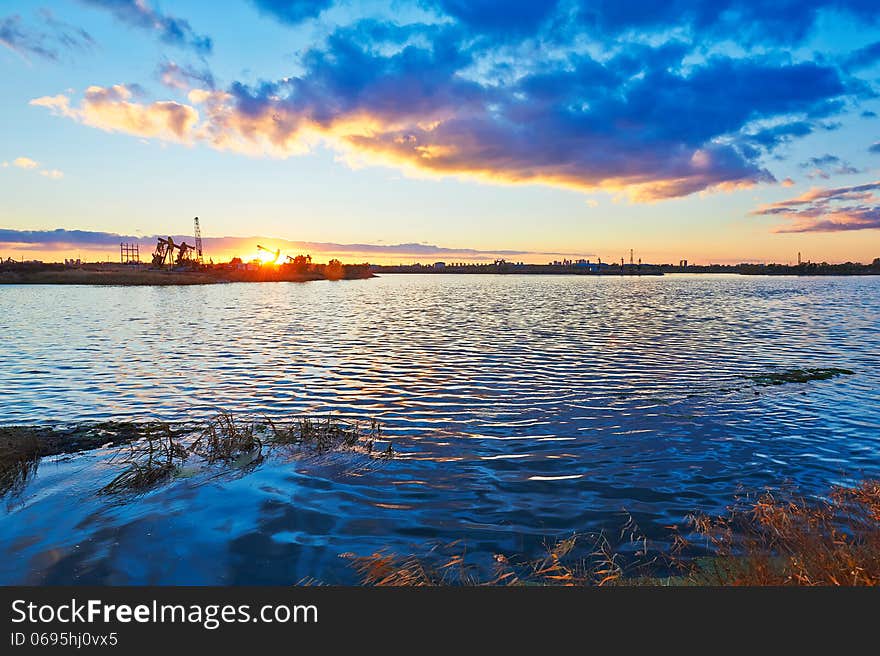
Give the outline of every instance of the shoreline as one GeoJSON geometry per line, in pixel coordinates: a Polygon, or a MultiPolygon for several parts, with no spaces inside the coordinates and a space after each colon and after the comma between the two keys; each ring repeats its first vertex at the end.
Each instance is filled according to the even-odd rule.
{"type": "Polygon", "coordinates": [[[240,282],[249,283],[272,282],[307,282],[323,280],[361,280],[375,277],[368,267],[361,265],[343,265],[339,275],[328,276],[319,268],[307,271],[287,270],[283,267],[248,270],[219,269],[199,271],[166,271],[150,269],[125,269],[117,265],[112,268],[62,268],[54,268],[52,264],[37,268],[27,268],[0,270],[0,285],[84,285],[107,286],[181,286],[218,284],[240,282]]]}
{"type": "Polygon", "coordinates": [[[837,265],[817,266],[759,265],[715,265],[682,267],[665,265],[604,265],[600,268],[595,266],[517,265],[482,265],[388,265],[374,265],[371,270],[380,274],[466,275],[528,275],[543,276],[566,275],[582,276],[635,277],[647,276],[656,277],[671,274],[704,274],[777,277],[781,276],[808,277],[849,277],[880,276],[880,265],[837,265]]]}

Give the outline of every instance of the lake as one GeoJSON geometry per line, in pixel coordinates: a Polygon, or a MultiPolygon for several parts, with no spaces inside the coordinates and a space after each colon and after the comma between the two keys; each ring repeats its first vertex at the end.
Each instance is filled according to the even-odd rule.
{"type": "Polygon", "coordinates": [[[306,579],[345,584],[357,581],[343,554],[410,553],[459,539],[476,558],[497,553],[539,555],[544,541],[582,531],[618,531],[630,513],[648,537],[660,538],[691,511],[722,512],[738,492],[791,483],[806,493],[822,493],[830,485],[880,475],[880,277],[755,277],[719,275],[615,276],[389,275],[362,281],[157,287],[0,286],[0,425],[87,421],[209,418],[222,409],[259,418],[315,413],[379,419],[398,456],[383,462],[350,452],[292,459],[269,458],[254,470],[185,475],[136,498],[109,501],[96,492],[113,471],[107,448],[43,461],[25,489],[1,499],[0,584],[292,584],[306,579]],[[750,376],[805,367],[842,367],[855,373],[828,380],[760,387],[750,376]]]}

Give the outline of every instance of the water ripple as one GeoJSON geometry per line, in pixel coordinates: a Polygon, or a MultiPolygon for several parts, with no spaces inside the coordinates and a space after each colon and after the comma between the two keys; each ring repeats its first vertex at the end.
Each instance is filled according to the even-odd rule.
{"type": "Polygon", "coordinates": [[[95,499],[96,486],[113,472],[99,452],[41,465],[29,489],[8,504],[1,528],[0,582],[282,583],[313,576],[331,582],[351,581],[337,554],[392,548],[403,550],[426,540],[466,538],[476,551],[530,550],[548,536],[620,526],[622,509],[641,513],[642,529],[652,535],[692,510],[721,510],[740,486],[759,487],[793,480],[808,491],[880,471],[880,283],[876,278],[770,278],[723,276],[667,276],[660,278],[400,275],[365,281],[165,288],[0,286],[0,425],[82,420],[210,417],[220,408],[260,416],[332,412],[381,420],[400,457],[375,468],[349,454],[294,462],[270,460],[250,475],[182,479],[131,504],[114,506],[95,499]],[[777,369],[826,366],[853,369],[855,375],[803,385],[753,387],[746,377],[777,369]]]}

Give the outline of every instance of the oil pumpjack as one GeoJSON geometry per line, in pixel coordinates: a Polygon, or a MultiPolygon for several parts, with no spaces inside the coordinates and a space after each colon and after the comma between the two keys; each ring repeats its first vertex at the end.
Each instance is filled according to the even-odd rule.
{"type": "Polygon", "coordinates": [[[191,253],[195,252],[196,247],[188,244],[185,241],[179,244],[174,242],[173,237],[169,236],[167,239],[163,238],[159,238],[157,244],[156,249],[152,257],[152,263],[154,267],[163,268],[166,264],[181,266],[185,265],[192,261],[191,253]],[[175,259],[175,249],[178,251],[175,259]]]}
{"type": "Polygon", "coordinates": [[[154,267],[163,267],[166,263],[166,259],[168,263],[173,262],[173,256],[176,245],[170,236],[166,239],[162,238],[158,238],[156,249],[152,257],[152,263],[154,267]]]}
{"type": "Polygon", "coordinates": [[[178,250],[176,261],[177,266],[182,266],[188,264],[193,261],[193,259],[190,254],[196,252],[196,247],[188,244],[185,241],[176,246],[178,250]]]}

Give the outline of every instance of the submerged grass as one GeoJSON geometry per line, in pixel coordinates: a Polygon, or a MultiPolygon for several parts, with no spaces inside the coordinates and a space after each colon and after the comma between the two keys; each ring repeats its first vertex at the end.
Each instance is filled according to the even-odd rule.
{"type": "Polygon", "coordinates": [[[821,380],[828,380],[843,375],[851,375],[855,373],[851,370],[842,368],[799,368],[778,372],[767,373],[748,377],[758,385],[763,386],[769,386],[780,385],[790,383],[804,383],[821,380]]]}
{"type": "Polygon", "coordinates": [[[119,453],[127,468],[102,489],[102,493],[143,492],[173,477],[182,463],[193,456],[210,465],[217,464],[246,471],[259,465],[268,450],[274,448],[294,449],[298,454],[338,451],[358,451],[383,457],[394,456],[390,442],[382,454],[374,454],[374,442],[381,438],[381,425],[374,420],[368,423],[369,428],[362,430],[360,421],[350,421],[337,417],[299,417],[285,421],[276,421],[268,418],[261,422],[236,418],[232,413],[222,412],[202,426],[190,426],[185,430],[162,423],[152,424],[148,434],[119,453]]]}
{"type": "Polygon", "coordinates": [[[687,537],[675,532],[666,548],[652,550],[631,519],[622,531],[624,549],[614,549],[604,535],[577,535],[548,544],[545,555],[537,560],[523,561],[496,553],[491,575],[477,575],[478,568],[466,565],[466,553],[450,553],[448,547],[433,547],[424,555],[399,556],[385,551],[361,557],[346,554],[364,586],[512,585],[627,586],[880,586],[880,480],[867,480],[853,487],[834,487],[826,498],[809,500],[790,494],[765,493],[756,499],[739,501],[722,516],[695,515],[689,518],[690,533],[687,537]],[[710,556],[686,555],[696,553],[697,542],[701,551],[709,550],[710,556]]]}
{"type": "Polygon", "coordinates": [[[262,421],[238,417],[223,411],[210,421],[173,423],[154,420],[142,422],[112,421],[85,424],[26,427],[0,427],[0,496],[23,488],[33,476],[42,457],[68,454],[104,447],[116,448],[110,459],[111,463],[124,465],[124,470],[100,490],[100,494],[141,493],[171,479],[185,461],[195,458],[203,463],[244,470],[257,466],[270,449],[282,449],[289,455],[323,454],[340,451],[355,451],[377,458],[394,457],[390,441],[380,453],[375,450],[376,442],[383,439],[381,425],[375,420],[364,422],[330,415],[321,417],[299,416],[284,420],[266,419],[262,421]]]}
{"type": "Polygon", "coordinates": [[[150,434],[142,440],[132,444],[116,455],[122,455],[123,462],[127,465],[125,469],[98,492],[101,494],[112,494],[122,492],[143,492],[169,479],[177,469],[177,462],[187,459],[187,451],[175,437],[169,425],[165,429],[155,434],[150,434]]]}

